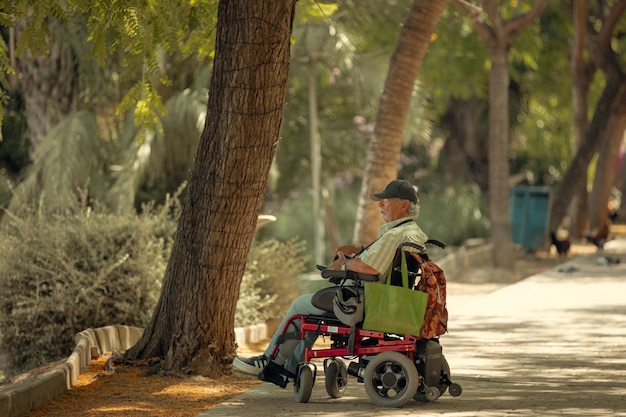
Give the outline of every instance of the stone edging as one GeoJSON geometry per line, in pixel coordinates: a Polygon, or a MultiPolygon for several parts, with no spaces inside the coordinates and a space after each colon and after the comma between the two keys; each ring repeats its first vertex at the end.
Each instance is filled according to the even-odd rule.
{"type": "MultiPolygon", "coordinates": [[[[118,350],[123,351],[133,346],[142,335],[144,330],[142,328],[119,325],[113,325],[95,329],[87,329],[76,334],[75,337],[76,345],[70,357],[63,363],[33,378],[28,378],[22,381],[11,383],[4,387],[0,387],[0,417],[15,417],[30,410],[43,403],[65,393],[74,385],[82,371],[87,367],[91,360],[96,358],[105,353],[118,350]]],[[[236,342],[240,345],[265,339],[274,331],[275,327],[270,320],[267,324],[261,324],[235,329],[236,342]]]]}
{"type": "Polygon", "coordinates": [[[66,392],[76,381],[81,372],[86,368],[92,358],[96,358],[105,352],[116,350],[125,350],[131,347],[142,335],[143,329],[135,327],[115,325],[94,329],[87,329],[75,335],[76,346],[70,356],[65,362],[34,378],[28,378],[23,381],[10,384],[0,390],[0,416],[14,417],[30,410],[37,406],[66,392]]]}

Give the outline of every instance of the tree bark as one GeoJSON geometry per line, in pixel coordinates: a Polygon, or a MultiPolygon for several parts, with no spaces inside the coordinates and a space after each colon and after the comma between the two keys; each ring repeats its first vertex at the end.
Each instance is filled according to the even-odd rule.
{"type": "Polygon", "coordinates": [[[247,256],[254,234],[258,214],[264,197],[269,170],[277,143],[287,82],[292,24],[296,0],[219,0],[215,61],[209,94],[207,118],[170,258],[165,275],[161,294],[151,321],[140,340],[126,353],[129,358],[163,357],[163,370],[167,372],[194,372],[210,376],[227,373],[236,350],[234,332],[234,318],[237,298],[247,256]]]}
{"type": "Polygon", "coordinates": [[[367,244],[376,239],[381,223],[378,207],[372,203],[370,195],[383,189],[388,182],[396,178],[403,140],[403,134],[417,76],[433,32],[448,2],[447,0],[414,0],[408,16],[401,30],[397,45],[391,60],[383,92],[380,99],[374,136],[368,147],[367,165],[360,193],[353,243],[367,244]]]}
{"type": "Polygon", "coordinates": [[[493,256],[494,266],[504,268],[513,268],[513,258],[510,216],[509,212],[510,200],[510,188],[509,184],[510,168],[508,153],[509,149],[509,114],[508,110],[509,94],[508,50],[497,44],[492,44],[489,49],[491,68],[489,79],[489,201],[491,225],[491,237],[493,244],[493,256]]]}
{"type": "MultiPolygon", "coordinates": [[[[573,195],[586,186],[587,169],[590,161],[606,141],[610,142],[613,134],[622,128],[626,88],[626,78],[612,46],[612,42],[617,26],[626,10],[626,0],[619,0],[610,6],[605,2],[601,2],[602,14],[594,18],[594,22],[601,22],[602,26],[595,32],[595,25],[589,25],[588,11],[579,9],[585,6],[585,2],[576,2],[574,15],[577,31],[574,45],[576,54],[583,55],[581,43],[586,39],[585,46],[593,65],[601,70],[606,78],[606,85],[594,111],[594,115],[583,140],[566,173],[554,192],[549,224],[550,230],[555,230],[565,217],[573,195]],[[578,33],[579,29],[594,32],[583,35],[578,33]],[[618,123],[614,128],[608,123],[618,123]]],[[[605,190],[598,190],[592,198],[585,202],[594,213],[590,213],[590,222],[603,224],[599,212],[606,212],[604,207],[608,202],[608,196],[605,190]]],[[[613,164],[604,158],[599,166],[602,171],[613,164]]],[[[603,188],[606,181],[602,179],[597,184],[603,188]]],[[[611,144],[607,142],[607,150],[611,150],[611,144]]]]}
{"type": "Polygon", "coordinates": [[[476,183],[482,191],[488,191],[488,168],[489,164],[488,155],[488,103],[486,99],[473,98],[466,100],[456,99],[451,101],[444,116],[441,120],[441,126],[445,132],[445,142],[439,158],[438,172],[447,180],[470,180],[476,183]]]}
{"type": "MultiPolygon", "coordinates": [[[[588,111],[589,106],[588,95],[593,76],[597,68],[592,60],[586,61],[585,54],[587,43],[587,21],[589,13],[589,0],[576,0],[573,4],[574,39],[572,43],[570,63],[572,74],[573,131],[574,137],[573,149],[578,149],[582,142],[589,124],[588,111]]],[[[587,224],[587,198],[588,194],[586,184],[583,184],[575,193],[571,209],[571,221],[569,229],[569,236],[575,238],[581,238],[587,224]]]]}
{"type": "Polygon", "coordinates": [[[626,101],[626,83],[611,77],[607,79],[607,83],[597,104],[583,142],[577,151],[568,169],[562,179],[553,192],[549,226],[549,230],[556,230],[566,215],[572,197],[579,188],[584,186],[587,176],[587,168],[592,158],[599,149],[608,131],[612,113],[621,108],[626,101]]]}
{"type": "Polygon", "coordinates": [[[596,230],[605,225],[608,221],[608,202],[610,198],[617,172],[617,166],[619,149],[624,137],[626,125],[626,109],[623,108],[626,103],[620,103],[612,112],[608,128],[602,141],[598,155],[592,190],[589,196],[589,230],[596,230]]]}

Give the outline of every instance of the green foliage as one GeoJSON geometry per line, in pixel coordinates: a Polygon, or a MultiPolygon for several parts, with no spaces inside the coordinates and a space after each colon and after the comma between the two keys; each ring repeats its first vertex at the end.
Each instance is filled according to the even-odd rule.
{"type": "Polygon", "coordinates": [[[434,106],[440,114],[445,112],[448,102],[453,98],[467,99],[471,97],[487,98],[488,89],[488,51],[481,39],[474,32],[470,22],[453,6],[449,5],[443,15],[426,53],[420,71],[419,80],[423,88],[428,90],[434,106]]]}
{"type": "MultiPolygon", "coordinates": [[[[347,171],[345,179],[339,176],[323,191],[324,199],[326,232],[325,253],[325,259],[330,260],[336,245],[352,243],[353,233],[357,209],[360,181],[354,181],[347,171]],[[339,241],[333,245],[331,234],[336,235],[339,241]]],[[[314,229],[316,222],[312,215],[312,198],[307,191],[300,190],[291,192],[287,199],[278,199],[272,202],[272,196],[268,196],[263,211],[276,216],[277,220],[263,228],[259,233],[261,237],[271,236],[281,241],[286,241],[297,238],[305,242],[307,248],[314,248],[314,229]]],[[[315,267],[313,258],[307,265],[307,270],[311,271],[315,267]]]]}
{"type": "Polygon", "coordinates": [[[321,21],[330,17],[337,12],[338,6],[335,2],[326,3],[315,0],[304,0],[298,2],[297,7],[296,22],[304,24],[318,23],[321,21]]]}
{"type": "Polygon", "coordinates": [[[490,226],[487,196],[481,194],[479,187],[474,184],[466,183],[446,183],[437,179],[427,179],[420,182],[426,186],[420,188],[420,214],[417,221],[420,226],[429,237],[442,241],[451,246],[459,246],[468,238],[489,236],[490,226]]]}
{"type": "MultiPolygon", "coordinates": [[[[141,83],[130,91],[122,101],[118,113],[135,106],[135,122],[144,129],[160,132],[159,116],[163,114],[164,108],[154,83],[169,84],[168,69],[160,65],[159,53],[163,51],[173,56],[180,55],[185,59],[193,57],[194,63],[188,63],[187,69],[206,65],[213,53],[213,41],[217,15],[217,0],[175,0],[146,2],[141,0],[118,1],[64,0],[18,0],[2,6],[4,12],[0,16],[0,25],[4,27],[14,27],[17,21],[25,21],[25,26],[18,39],[16,54],[20,56],[29,50],[34,55],[48,53],[47,43],[51,36],[47,22],[51,16],[69,26],[81,26],[86,22],[88,31],[84,40],[91,43],[90,55],[103,67],[110,67],[112,59],[121,64],[122,74],[115,74],[116,79],[141,83]]],[[[6,46],[3,40],[0,49],[0,83],[3,87],[0,99],[6,102],[7,74],[13,72],[8,59],[6,46]]]]}
{"type": "Polygon", "coordinates": [[[8,371],[18,371],[38,366],[43,362],[56,360],[67,356],[74,346],[73,335],[85,329],[114,324],[145,326],[157,301],[176,226],[168,205],[159,211],[146,210],[142,215],[112,215],[85,206],[74,214],[43,215],[40,209],[23,209],[19,217],[8,212],[1,231],[3,237],[0,243],[0,286],[3,290],[0,299],[0,351],[9,358],[8,371]]]}
{"type": "Polygon", "coordinates": [[[308,257],[302,254],[306,243],[294,239],[284,243],[271,239],[253,245],[249,253],[248,260],[241,285],[235,318],[235,327],[241,327],[254,324],[262,323],[271,318],[279,318],[283,316],[291,303],[298,296],[298,278],[305,270],[305,265],[308,257]]]}

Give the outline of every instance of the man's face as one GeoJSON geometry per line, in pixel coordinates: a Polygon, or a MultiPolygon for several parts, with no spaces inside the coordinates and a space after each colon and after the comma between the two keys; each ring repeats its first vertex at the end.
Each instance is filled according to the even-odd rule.
{"type": "Polygon", "coordinates": [[[408,210],[410,203],[408,200],[392,198],[393,199],[381,199],[378,203],[380,210],[381,218],[386,222],[390,222],[398,219],[407,216],[408,210]]]}

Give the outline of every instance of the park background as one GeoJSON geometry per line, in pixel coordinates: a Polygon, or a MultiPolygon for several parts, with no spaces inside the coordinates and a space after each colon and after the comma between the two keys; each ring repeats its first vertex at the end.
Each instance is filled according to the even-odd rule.
{"type": "MultiPolygon", "coordinates": [[[[107,15],[101,2],[81,13],[44,1],[28,4],[36,14],[2,4],[2,33],[8,64],[17,71],[3,78],[4,107],[0,147],[2,183],[2,233],[0,341],[3,372],[10,375],[68,355],[75,332],[112,323],[146,326],[158,300],[189,180],[207,118],[208,89],[212,72],[217,2],[164,2],[153,11],[131,4],[107,15]],[[107,29],[117,29],[100,38],[89,35],[94,31],[107,29]]],[[[540,212],[547,218],[542,248],[549,247],[549,228],[574,241],[610,222],[620,222],[621,193],[624,187],[623,129],[626,118],[622,102],[624,1],[604,1],[582,7],[583,2],[454,2],[442,7],[412,88],[399,152],[387,161],[398,177],[412,181],[420,187],[421,211],[418,221],[427,233],[454,248],[472,237],[493,238],[494,213],[510,228],[509,190],[521,185],[547,191],[558,203],[563,193],[577,197],[566,213],[540,212]],[[523,30],[505,32],[506,89],[494,97],[494,45],[486,41],[480,23],[515,22],[534,14],[523,30]],[[493,192],[490,166],[504,163],[506,191],[493,192]],[[494,111],[505,108],[505,133],[494,138],[494,111]],[[505,159],[492,160],[495,139],[505,142],[505,159]],[[575,174],[583,161],[582,182],[575,174]],[[493,103],[506,97],[505,106],[493,103]]],[[[277,219],[257,230],[238,297],[236,325],[246,325],[281,313],[294,295],[294,279],[330,256],[335,245],[359,240],[359,224],[368,223],[358,212],[364,183],[387,176],[369,173],[370,144],[387,142],[379,116],[383,103],[400,112],[401,105],[385,94],[405,32],[409,19],[420,12],[420,1],[346,2],[299,2],[292,32],[288,83],[275,157],[268,172],[261,212],[277,219]]]]}

